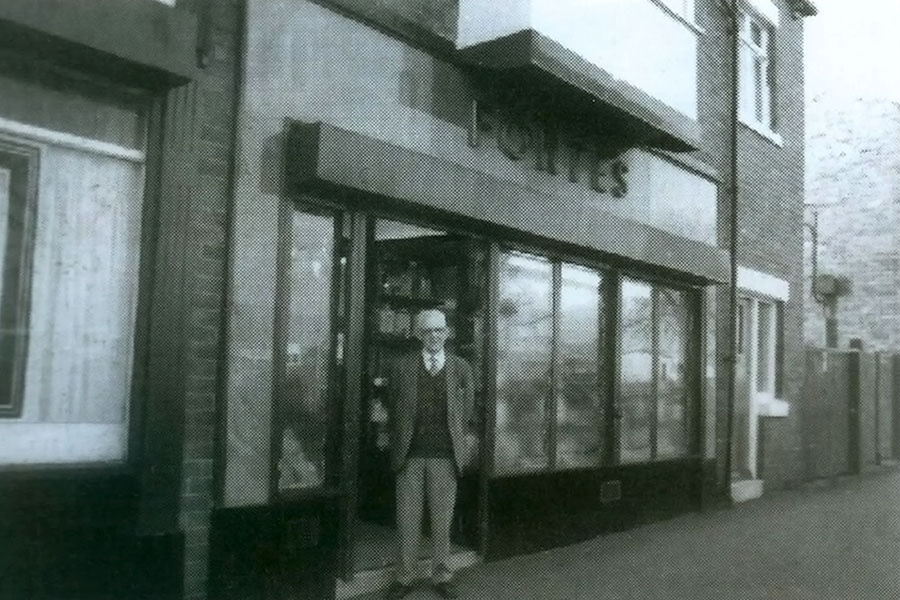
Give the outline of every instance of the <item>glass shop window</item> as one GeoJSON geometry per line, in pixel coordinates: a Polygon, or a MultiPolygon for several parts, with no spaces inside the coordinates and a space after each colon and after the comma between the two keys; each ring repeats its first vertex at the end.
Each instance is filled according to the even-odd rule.
{"type": "Polygon", "coordinates": [[[621,374],[619,406],[622,417],[619,444],[620,462],[629,463],[687,456],[691,453],[696,437],[695,408],[696,385],[692,376],[698,366],[688,350],[697,343],[693,316],[691,296],[685,291],[623,277],[621,289],[621,374]]]}
{"type": "Polygon", "coordinates": [[[561,468],[599,465],[601,460],[601,424],[603,404],[600,369],[604,336],[601,328],[603,311],[602,290],[603,278],[597,271],[575,265],[561,264],[559,303],[558,358],[556,397],[556,465],[561,468]]]}
{"type": "Polygon", "coordinates": [[[497,327],[497,389],[495,460],[495,470],[498,474],[517,473],[541,470],[549,466],[548,449],[548,403],[551,390],[551,369],[553,325],[553,266],[550,260],[528,254],[511,252],[501,255],[499,269],[499,297],[497,327]]]}
{"type": "Polygon", "coordinates": [[[604,277],[598,270],[510,250],[500,256],[497,343],[497,432],[495,454],[495,473],[506,474],[595,466],[603,462],[603,436],[607,395],[604,391],[602,369],[607,340],[605,334],[604,277]]]}
{"type": "Polygon", "coordinates": [[[336,281],[346,263],[336,252],[335,218],[296,210],[292,213],[292,225],[282,313],[280,317],[282,332],[280,341],[282,370],[277,394],[275,433],[278,447],[277,466],[278,487],[281,491],[322,486],[326,483],[327,463],[330,457],[329,441],[333,440],[337,425],[333,420],[337,413],[333,398],[338,378],[334,375],[343,354],[341,324],[333,322],[336,281]]]}

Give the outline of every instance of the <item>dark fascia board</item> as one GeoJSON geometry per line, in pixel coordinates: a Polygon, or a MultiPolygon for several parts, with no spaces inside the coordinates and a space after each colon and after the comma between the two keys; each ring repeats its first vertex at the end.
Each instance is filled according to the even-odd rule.
{"type": "Polygon", "coordinates": [[[634,86],[614,78],[611,74],[558,43],[534,30],[528,29],[460,50],[459,55],[462,61],[485,70],[496,72],[531,70],[537,74],[556,81],[560,92],[583,96],[582,101],[611,107],[630,125],[630,129],[646,132],[643,142],[668,151],[683,152],[697,150],[700,146],[699,124],[634,86]]]}
{"type": "Polygon", "coordinates": [[[723,249],[671,234],[654,227],[622,218],[599,209],[573,204],[569,210],[560,210],[566,200],[441,159],[404,148],[326,123],[302,123],[288,121],[285,142],[285,191],[292,195],[321,189],[357,198],[362,203],[378,197],[506,230],[513,230],[542,239],[599,252],[605,255],[685,274],[703,282],[722,283],[729,281],[729,255],[723,249]]]}
{"type": "Polygon", "coordinates": [[[90,72],[136,86],[153,89],[184,84],[197,76],[197,18],[192,14],[152,0],[1,0],[0,5],[0,46],[23,54],[32,53],[38,58],[79,70],[90,72]]]}

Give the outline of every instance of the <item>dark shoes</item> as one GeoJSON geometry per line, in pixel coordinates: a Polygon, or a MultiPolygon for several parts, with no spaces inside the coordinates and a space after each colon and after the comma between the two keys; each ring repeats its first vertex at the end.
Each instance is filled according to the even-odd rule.
{"type": "Polygon", "coordinates": [[[387,600],[400,600],[413,591],[413,586],[405,584],[395,580],[389,586],[385,592],[384,599],[387,600]]]}
{"type": "Polygon", "coordinates": [[[459,594],[456,585],[452,580],[436,583],[433,585],[435,590],[442,598],[449,599],[453,599],[457,598],[459,594]]]}

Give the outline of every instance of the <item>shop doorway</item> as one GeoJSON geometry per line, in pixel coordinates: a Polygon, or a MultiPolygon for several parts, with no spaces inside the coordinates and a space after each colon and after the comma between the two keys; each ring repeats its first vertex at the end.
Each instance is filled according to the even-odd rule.
{"type": "MultiPolygon", "coordinates": [[[[356,573],[391,568],[396,558],[395,505],[394,475],[390,466],[387,438],[386,379],[389,364],[405,354],[418,352],[419,345],[413,334],[414,316],[421,310],[435,308],[445,312],[450,332],[446,350],[464,358],[472,367],[475,377],[476,414],[483,414],[484,400],[483,378],[487,266],[486,245],[470,237],[393,220],[373,219],[369,225],[367,259],[367,300],[364,368],[360,412],[357,506],[353,551],[353,565],[356,573]]],[[[463,476],[459,484],[451,551],[464,562],[472,557],[479,542],[479,472],[475,469],[463,476]]],[[[422,544],[422,558],[431,556],[430,540],[425,537],[422,544]]],[[[476,425],[475,436],[482,438],[482,427],[476,425]]]]}
{"type": "Polygon", "coordinates": [[[761,410],[773,402],[776,390],[776,367],[778,306],[774,301],[745,297],[739,299],[735,406],[732,451],[732,496],[737,502],[762,496],[763,486],[759,471],[759,421],[761,410]]]}

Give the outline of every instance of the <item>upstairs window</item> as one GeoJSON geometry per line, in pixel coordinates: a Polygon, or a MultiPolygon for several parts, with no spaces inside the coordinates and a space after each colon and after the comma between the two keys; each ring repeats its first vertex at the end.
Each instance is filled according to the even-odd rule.
{"type": "Polygon", "coordinates": [[[769,22],[749,11],[742,11],[740,18],[740,36],[741,40],[739,61],[740,99],[740,116],[742,121],[748,125],[765,133],[775,131],[774,97],[775,87],[773,64],[774,36],[774,28],[769,22]]]}

